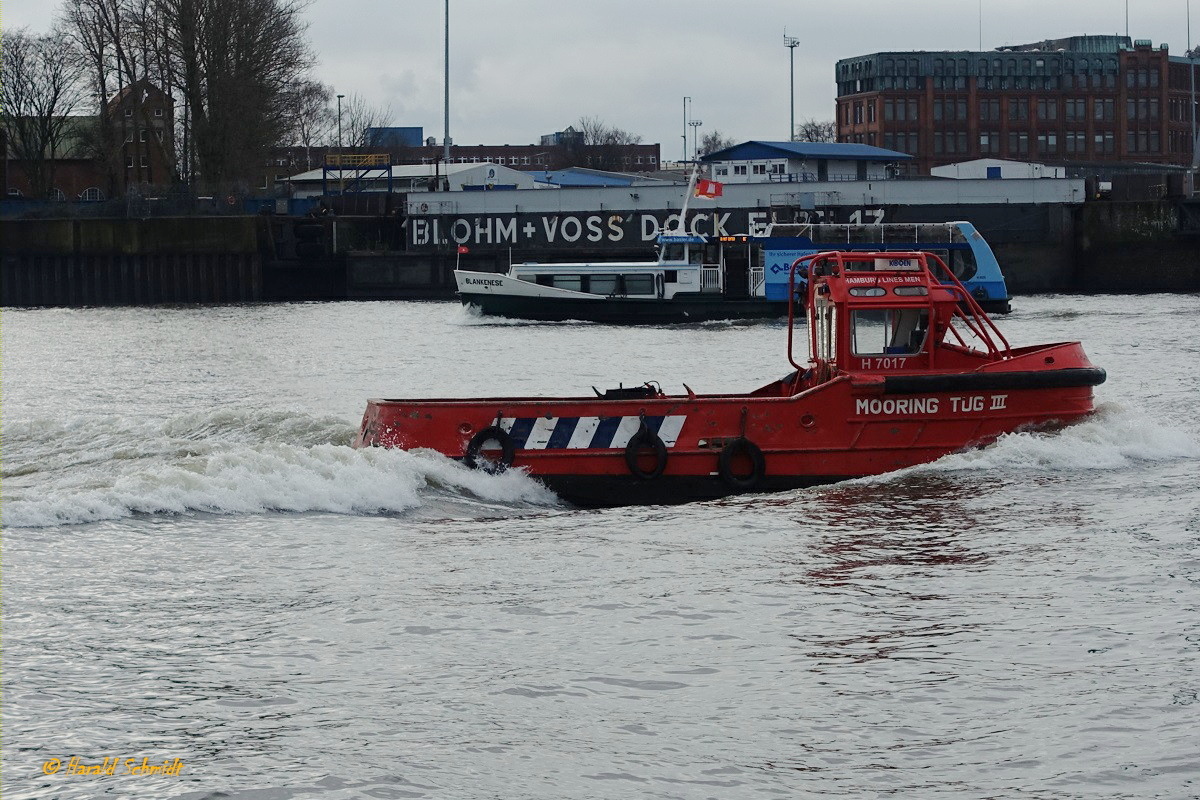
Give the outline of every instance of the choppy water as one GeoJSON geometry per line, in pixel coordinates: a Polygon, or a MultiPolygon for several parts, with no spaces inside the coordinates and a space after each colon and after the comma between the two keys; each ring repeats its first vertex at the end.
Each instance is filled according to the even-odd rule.
{"type": "Polygon", "coordinates": [[[1001,326],[1014,344],[1082,338],[1094,362],[1109,371],[1096,418],[1054,435],[1023,435],[902,473],[805,491],[678,507],[576,512],[519,473],[484,477],[431,454],[348,448],[367,396],[575,393],[651,379],[704,392],[751,389],[786,372],[780,323],[623,329],[597,325],[488,323],[445,303],[308,304],[199,308],[3,311],[3,787],[5,798],[644,798],[875,797],[1186,798],[1200,795],[1200,485],[1198,296],[1020,298],[1001,326]],[[182,761],[180,775],[66,775],[72,755],[92,765],[108,757],[182,761]]]}

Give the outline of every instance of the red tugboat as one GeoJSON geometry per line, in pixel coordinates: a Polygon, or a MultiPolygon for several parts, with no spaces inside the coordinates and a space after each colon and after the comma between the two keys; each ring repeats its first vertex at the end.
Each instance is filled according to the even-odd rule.
{"type": "Polygon", "coordinates": [[[927,462],[965,448],[986,445],[1007,432],[1069,424],[1093,412],[1093,387],[1105,381],[1105,372],[1091,364],[1078,341],[1013,348],[937,255],[922,253],[825,252],[800,259],[792,267],[792,286],[798,274],[807,276],[806,306],[810,359],[801,365],[793,351],[796,303],[789,311],[788,359],[796,372],[747,394],[713,395],[667,395],[654,385],[608,391],[600,397],[369,400],[355,447],[430,448],[472,467],[496,471],[512,466],[523,468],[566,500],[585,507],[684,502],[747,492],[777,491],[887,472],[927,462]]]}

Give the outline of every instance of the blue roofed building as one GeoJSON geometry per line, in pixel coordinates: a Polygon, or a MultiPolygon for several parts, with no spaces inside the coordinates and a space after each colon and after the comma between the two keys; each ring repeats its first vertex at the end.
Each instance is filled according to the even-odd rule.
{"type": "Polygon", "coordinates": [[[705,155],[701,160],[709,165],[712,179],[724,183],[800,182],[819,181],[881,180],[893,177],[904,170],[902,165],[913,160],[911,155],[864,144],[850,143],[764,141],[749,141],[705,155]]]}

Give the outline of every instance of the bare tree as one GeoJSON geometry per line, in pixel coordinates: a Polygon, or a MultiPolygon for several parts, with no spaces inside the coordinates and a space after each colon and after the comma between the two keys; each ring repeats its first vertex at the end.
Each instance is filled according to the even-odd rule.
{"type": "Polygon", "coordinates": [[[369,105],[358,93],[346,96],[342,105],[342,139],[345,147],[356,148],[364,148],[368,146],[368,129],[386,127],[391,125],[393,114],[390,107],[381,107],[369,105]]]}
{"type": "Polygon", "coordinates": [[[293,144],[305,148],[306,169],[313,169],[312,147],[330,143],[336,127],[336,116],[330,105],[333,97],[333,87],[308,79],[301,79],[293,82],[286,90],[285,107],[288,115],[289,129],[281,144],[293,144]]]}
{"type": "Polygon", "coordinates": [[[638,144],[642,142],[642,137],[616,127],[609,126],[596,116],[580,117],[578,130],[582,133],[584,145],[627,145],[638,144]]]}
{"type": "Polygon", "coordinates": [[[71,129],[70,116],[82,100],[80,59],[65,35],[59,30],[40,36],[29,33],[28,28],[5,32],[0,75],[0,124],[4,127],[9,148],[25,163],[33,197],[48,197],[55,181],[55,160],[63,156],[73,143],[68,140],[71,129]]]}
{"type": "Polygon", "coordinates": [[[616,127],[608,125],[596,116],[586,116],[579,119],[578,128],[582,142],[582,148],[567,147],[566,155],[568,162],[582,163],[585,158],[588,166],[600,169],[619,169],[624,166],[624,147],[641,143],[642,137],[616,127]]]}
{"type": "Polygon", "coordinates": [[[288,90],[313,62],[304,34],[303,0],[154,0],[164,21],[173,64],[172,73],[177,76],[190,128],[190,149],[204,187],[213,192],[242,187],[261,164],[269,148],[289,137],[288,90]]]}
{"type": "Polygon", "coordinates": [[[705,155],[734,146],[736,143],[733,139],[724,137],[722,133],[718,130],[714,130],[702,136],[699,147],[699,155],[705,155]]]}
{"type": "Polygon", "coordinates": [[[809,118],[801,122],[796,129],[796,140],[807,142],[836,142],[837,138],[836,123],[832,120],[819,121],[814,118],[809,118]]]}

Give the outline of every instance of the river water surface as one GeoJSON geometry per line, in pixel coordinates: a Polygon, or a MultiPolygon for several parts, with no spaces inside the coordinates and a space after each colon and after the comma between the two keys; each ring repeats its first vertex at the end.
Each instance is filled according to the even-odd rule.
{"type": "Polygon", "coordinates": [[[1019,298],[999,323],[1013,345],[1079,339],[1107,374],[1094,418],[1055,434],[1019,435],[903,473],[794,492],[675,507],[574,511],[521,473],[485,477],[432,454],[349,448],[367,397],[577,394],[656,379],[669,392],[747,391],[787,373],[782,322],[655,327],[486,322],[449,303],[284,304],[205,308],[4,310],[3,317],[3,786],[5,798],[227,798],[238,800],[378,798],[1190,798],[1200,794],[1200,296],[1019,298]],[[88,766],[119,758],[114,776],[72,774],[71,757],[88,766]],[[128,765],[177,763],[178,775],[125,774],[128,765]]]}

